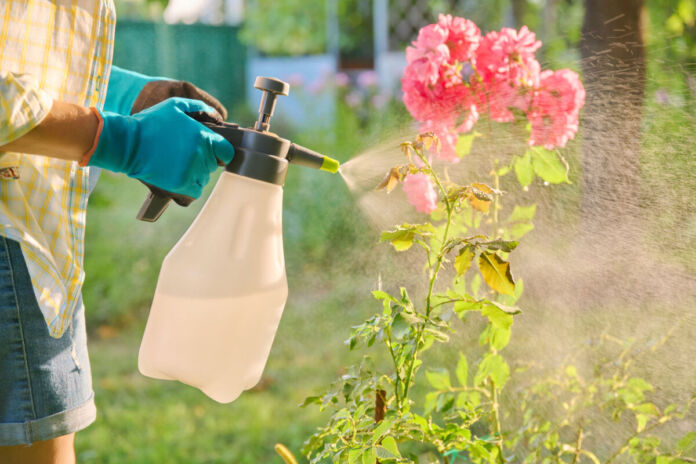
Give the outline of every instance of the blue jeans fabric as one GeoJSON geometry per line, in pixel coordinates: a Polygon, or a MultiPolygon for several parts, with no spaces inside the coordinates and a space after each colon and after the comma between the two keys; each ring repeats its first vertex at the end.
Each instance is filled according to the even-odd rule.
{"type": "Polygon", "coordinates": [[[20,244],[0,235],[0,446],[24,444],[50,439],[84,429],[96,419],[96,410],[93,397],[90,365],[87,353],[84,308],[81,302],[76,307],[71,326],[60,339],[50,337],[45,320],[38,306],[20,244]]]}

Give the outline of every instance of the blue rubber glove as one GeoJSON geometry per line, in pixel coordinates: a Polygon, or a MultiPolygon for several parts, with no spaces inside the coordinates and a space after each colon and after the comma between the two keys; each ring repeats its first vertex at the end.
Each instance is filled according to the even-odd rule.
{"type": "Polygon", "coordinates": [[[171,97],[179,97],[203,101],[214,108],[224,120],[228,113],[224,105],[213,96],[189,82],[170,79],[162,77],[153,77],[112,66],[104,107],[105,111],[126,115],[137,113],[171,97]]]}
{"type": "Polygon", "coordinates": [[[147,83],[159,80],[167,80],[166,78],[158,77],[152,77],[141,74],[114,66],[112,66],[104,106],[104,111],[112,112],[125,115],[130,114],[134,103],[142,90],[147,83]]]}
{"type": "Polygon", "coordinates": [[[131,116],[125,116],[110,112],[100,112],[103,124],[96,146],[92,154],[82,161],[82,165],[96,166],[115,172],[120,172],[170,192],[195,198],[201,195],[203,187],[209,182],[210,174],[218,168],[218,159],[226,164],[234,157],[234,148],[227,140],[190,117],[186,113],[203,112],[214,113],[214,109],[200,101],[175,97],[169,99],[131,116]]]}

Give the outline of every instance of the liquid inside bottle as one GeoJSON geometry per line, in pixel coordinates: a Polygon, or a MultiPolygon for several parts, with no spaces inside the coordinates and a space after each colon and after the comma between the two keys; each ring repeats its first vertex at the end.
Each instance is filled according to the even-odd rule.
{"type": "Polygon", "coordinates": [[[180,381],[198,388],[215,400],[224,403],[232,401],[260,381],[288,294],[282,243],[282,187],[224,171],[203,209],[189,229],[164,260],[139,354],[139,370],[145,375],[156,378],[180,381]]]}

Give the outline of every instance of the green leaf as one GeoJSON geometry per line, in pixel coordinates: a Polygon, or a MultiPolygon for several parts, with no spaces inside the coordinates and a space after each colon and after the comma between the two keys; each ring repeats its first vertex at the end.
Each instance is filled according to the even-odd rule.
{"type": "Polygon", "coordinates": [[[658,456],[656,459],[655,464],[688,464],[688,462],[682,459],[676,457],[666,456],[658,456]]]}
{"type": "Polygon", "coordinates": [[[459,255],[455,258],[454,265],[458,275],[461,276],[465,274],[470,267],[472,263],[475,256],[475,251],[472,245],[468,245],[460,249],[459,255]]]}
{"type": "Polygon", "coordinates": [[[506,165],[501,167],[496,171],[496,173],[499,177],[503,177],[509,173],[512,169],[512,166],[510,165],[506,165]]]}
{"type": "Polygon", "coordinates": [[[460,385],[463,386],[467,386],[468,380],[468,364],[466,356],[461,352],[457,365],[456,370],[456,376],[460,385]]]}
{"type": "Polygon", "coordinates": [[[518,246],[519,242],[515,241],[503,240],[499,239],[484,243],[488,250],[500,250],[506,252],[511,252],[518,246]]]}
{"type": "Polygon", "coordinates": [[[380,460],[375,462],[388,462],[393,461],[397,459],[397,457],[395,456],[383,447],[381,446],[376,446],[375,449],[376,453],[376,457],[380,460]]]}
{"type": "Polygon", "coordinates": [[[466,391],[458,394],[456,400],[456,407],[460,409],[470,408],[475,408],[481,404],[481,392],[472,390],[470,391],[466,391]]]}
{"type": "Polygon", "coordinates": [[[384,420],[377,425],[373,431],[373,435],[372,438],[373,442],[376,442],[388,431],[392,424],[390,421],[384,420]]]}
{"type": "Polygon", "coordinates": [[[490,377],[495,383],[497,388],[502,388],[509,378],[509,367],[503,358],[497,354],[489,354],[480,362],[474,381],[475,385],[479,386],[484,384],[485,380],[490,377]]]}
{"type": "Polygon", "coordinates": [[[534,229],[534,225],[530,223],[526,223],[520,222],[521,223],[516,223],[510,226],[508,230],[510,237],[517,240],[519,239],[534,229]]]}
{"type": "Polygon", "coordinates": [[[317,396],[312,396],[305,398],[305,400],[298,406],[301,407],[305,407],[311,404],[321,404],[321,397],[317,396]]]}
{"type": "Polygon", "coordinates": [[[443,368],[438,370],[430,371],[426,371],[426,377],[428,381],[435,389],[440,390],[450,390],[451,386],[449,372],[443,368]]]}
{"type": "Polygon", "coordinates": [[[398,230],[383,232],[380,237],[380,241],[384,242],[387,241],[391,242],[394,247],[396,251],[404,251],[409,249],[413,245],[413,241],[415,237],[415,233],[413,230],[409,230],[397,229],[398,230]]]}
{"type": "Polygon", "coordinates": [[[449,335],[445,333],[442,331],[432,328],[429,327],[424,329],[424,333],[427,335],[432,336],[436,341],[444,343],[447,343],[450,339],[449,335]]]}
{"type": "Polygon", "coordinates": [[[533,147],[528,150],[531,155],[533,168],[535,173],[544,180],[552,184],[566,183],[570,183],[568,176],[569,166],[557,151],[548,150],[542,147],[533,147]]]}
{"type": "Polygon", "coordinates": [[[512,295],[514,293],[515,285],[510,269],[510,265],[495,253],[487,252],[482,252],[479,257],[478,261],[481,274],[488,285],[494,290],[502,294],[512,295]]]}
{"type": "Polygon", "coordinates": [[[680,452],[684,453],[696,447],[696,430],[688,433],[683,437],[679,440],[677,445],[680,452]]]}
{"type": "Polygon", "coordinates": [[[515,157],[514,162],[514,168],[518,181],[522,187],[528,187],[532,182],[534,178],[534,169],[532,165],[532,160],[531,155],[528,150],[522,157],[515,157]]]}
{"type": "Polygon", "coordinates": [[[394,438],[389,436],[390,437],[385,437],[382,441],[381,445],[394,456],[399,457],[400,459],[401,455],[399,451],[398,446],[394,438]]]}
{"type": "Polygon", "coordinates": [[[396,251],[404,251],[409,249],[413,245],[416,234],[425,237],[431,235],[435,229],[430,223],[418,224],[412,224],[404,223],[393,230],[382,232],[379,240],[383,242],[387,241],[392,243],[396,251]]]}
{"type": "Polygon", "coordinates": [[[482,281],[481,276],[480,274],[475,274],[470,283],[471,293],[474,297],[478,297],[478,296],[482,281]]]}
{"type": "Polygon", "coordinates": [[[490,335],[490,340],[489,342],[491,347],[496,350],[499,351],[503,349],[508,345],[511,335],[511,331],[508,327],[507,329],[494,326],[491,326],[490,335]]]}
{"type": "Polygon", "coordinates": [[[439,394],[436,392],[431,392],[426,394],[424,405],[424,413],[427,417],[436,407],[437,401],[439,394]]]}
{"type": "Polygon", "coordinates": [[[459,315],[462,316],[464,312],[471,311],[478,311],[482,309],[484,305],[483,302],[472,299],[468,299],[464,300],[460,300],[455,302],[453,310],[459,315]]]}
{"type": "Polygon", "coordinates": [[[524,282],[521,278],[516,281],[514,294],[511,296],[504,296],[503,298],[504,302],[508,305],[515,305],[522,295],[524,291],[524,282]]]}
{"type": "Polygon", "coordinates": [[[375,464],[375,460],[377,459],[376,452],[373,448],[368,448],[363,451],[362,458],[362,463],[365,464],[375,464]]]}
{"type": "Polygon", "coordinates": [[[640,404],[633,408],[634,411],[641,413],[646,415],[655,417],[660,416],[660,412],[658,408],[655,404],[648,402],[640,404]]]}
{"type": "Polygon", "coordinates": [[[453,407],[455,403],[455,399],[454,395],[450,394],[441,394],[437,400],[436,411],[441,412],[445,412],[449,410],[453,407]]]}
{"type": "MultiPolygon", "coordinates": [[[[521,313],[521,310],[516,306],[507,305],[497,301],[493,301],[487,300],[486,304],[495,306],[498,309],[510,315],[516,315],[521,313]]],[[[516,292],[512,296],[513,299],[516,296],[517,290],[517,283],[516,286],[516,292]]]]}
{"type": "Polygon", "coordinates": [[[648,391],[653,391],[653,386],[649,383],[643,379],[638,377],[633,377],[629,378],[626,384],[627,387],[635,391],[643,392],[648,391]]]}
{"type": "Polygon", "coordinates": [[[470,153],[474,139],[476,138],[476,133],[471,133],[469,134],[464,134],[459,136],[457,141],[456,148],[456,153],[459,158],[462,158],[470,153]]]}
{"type": "Polygon", "coordinates": [[[376,291],[372,291],[372,293],[373,297],[379,301],[383,300],[387,300],[396,302],[397,300],[393,297],[387,293],[383,291],[378,290],[376,291]]]}
{"type": "Polygon", "coordinates": [[[391,328],[392,338],[398,340],[404,337],[408,331],[410,326],[406,320],[401,313],[395,315],[392,321],[391,328]]]}
{"type": "Polygon", "coordinates": [[[492,304],[486,304],[481,312],[482,316],[487,317],[493,326],[503,329],[508,329],[512,326],[513,320],[513,316],[504,311],[496,305],[492,304]]]}
{"type": "Polygon", "coordinates": [[[524,206],[516,205],[513,210],[513,211],[507,219],[506,221],[509,223],[518,222],[524,222],[531,221],[534,217],[536,212],[537,206],[536,204],[533,204],[529,206],[524,206]]]}
{"type": "Polygon", "coordinates": [[[362,454],[362,449],[351,449],[348,454],[348,463],[350,464],[354,464],[358,463],[360,458],[362,454]]]}

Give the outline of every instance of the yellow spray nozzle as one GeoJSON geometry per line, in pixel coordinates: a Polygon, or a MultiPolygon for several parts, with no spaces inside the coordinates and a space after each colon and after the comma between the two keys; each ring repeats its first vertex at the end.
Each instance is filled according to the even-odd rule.
{"type": "Polygon", "coordinates": [[[340,167],[340,163],[336,160],[325,155],[320,168],[320,169],[331,173],[336,173],[340,167]]]}

